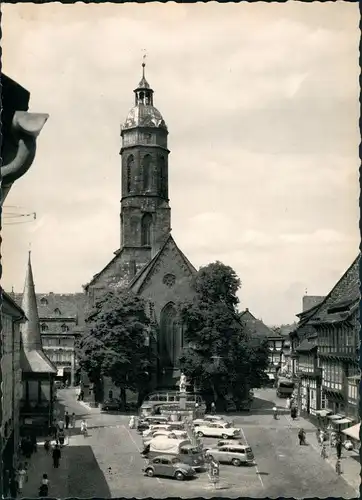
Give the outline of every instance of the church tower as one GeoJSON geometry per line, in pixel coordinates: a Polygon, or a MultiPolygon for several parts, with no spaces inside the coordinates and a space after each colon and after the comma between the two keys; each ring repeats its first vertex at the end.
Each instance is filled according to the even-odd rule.
{"type": "Polygon", "coordinates": [[[170,209],[168,195],[168,156],[170,152],[167,147],[168,130],[162,115],[154,106],[154,93],[145,77],[145,63],[142,63],[142,78],[134,92],[135,96],[134,106],[130,111],[121,129],[122,147],[120,152],[121,158],[121,209],[120,214],[121,222],[121,249],[137,254],[142,260],[149,260],[156,254],[165,242],[171,231],[170,220],[170,209]]]}

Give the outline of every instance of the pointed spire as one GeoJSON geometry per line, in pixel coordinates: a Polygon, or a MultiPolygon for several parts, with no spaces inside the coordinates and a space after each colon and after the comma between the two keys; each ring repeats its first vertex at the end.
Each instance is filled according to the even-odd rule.
{"type": "Polygon", "coordinates": [[[142,76],[141,80],[138,85],[138,89],[143,90],[150,89],[150,86],[145,77],[145,70],[146,64],[145,62],[146,58],[146,54],[143,55],[142,70],[142,76]]]}
{"type": "Polygon", "coordinates": [[[23,295],[22,302],[22,308],[28,320],[23,324],[21,329],[23,346],[24,350],[42,350],[42,346],[38,313],[34,283],[31,262],[31,251],[29,251],[28,262],[23,295]]]}

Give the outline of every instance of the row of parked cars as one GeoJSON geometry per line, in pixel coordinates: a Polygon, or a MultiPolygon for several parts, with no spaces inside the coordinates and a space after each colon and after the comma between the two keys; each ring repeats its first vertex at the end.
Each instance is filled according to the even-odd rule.
{"type": "Polygon", "coordinates": [[[149,416],[138,422],[137,430],[142,435],[143,447],[142,456],[148,460],[143,470],[148,477],[159,476],[172,477],[178,480],[194,477],[196,473],[206,469],[209,462],[215,461],[236,466],[254,464],[254,456],[251,448],[242,438],[241,429],[234,427],[233,422],[228,421],[221,416],[213,415],[206,415],[201,419],[195,419],[191,425],[182,421],[171,421],[165,416],[149,416]],[[213,446],[205,446],[200,439],[204,436],[222,438],[213,446]],[[199,440],[194,440],[190,434],[191,426],[193,430],[193,436],[199,440]]]}

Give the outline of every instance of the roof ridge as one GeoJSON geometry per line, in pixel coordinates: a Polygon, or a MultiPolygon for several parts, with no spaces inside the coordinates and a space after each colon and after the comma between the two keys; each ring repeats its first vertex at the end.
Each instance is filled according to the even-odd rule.
{"type": "Polygon", "coordinates": [[[315,314],[319,312],[323,305],[325,305],[327,301],[331,296],[334,291],[342,281],[348,273],[355,265],[360,259],[360,254],[357,256],[352,263],[342,275],[340,278],[335,284],[330,291],[325,297],[320,304],[318,304],[316,309],[311,316],[310,316],[306,319],[308,320],[312,319],[315,314]]]}

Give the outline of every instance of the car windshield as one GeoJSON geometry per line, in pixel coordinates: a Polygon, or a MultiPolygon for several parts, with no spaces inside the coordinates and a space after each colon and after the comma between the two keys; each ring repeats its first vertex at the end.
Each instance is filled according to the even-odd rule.
{"type": "Polygon", "coordinates": [[[232,427],[230,423],[225,423],[221,425],[225,428],[231,428],[232,427]]]}
{"type": "Polygon", "coordinates": [[[247,451],[245,452],[251,453],[249,452],[253,452],[252,451],[251,447],[247,447],[245,450],[247,451]]]}
{"type": "Polygon", "coordinates": [[[172,464],[177,464],[179,461],[179,459],[177,458],[173,458],[171,461],[172,464]]]}

